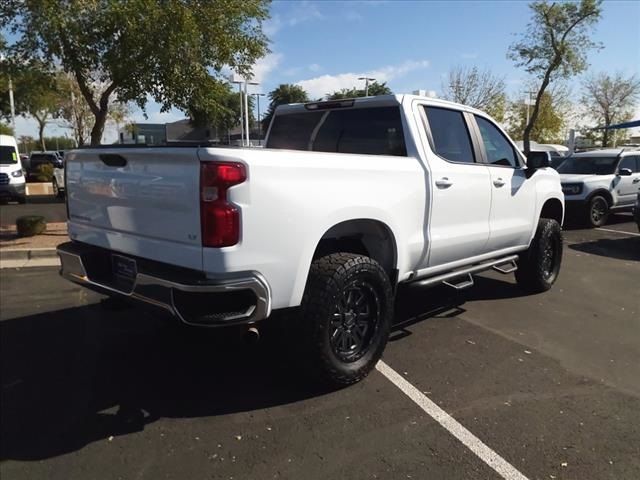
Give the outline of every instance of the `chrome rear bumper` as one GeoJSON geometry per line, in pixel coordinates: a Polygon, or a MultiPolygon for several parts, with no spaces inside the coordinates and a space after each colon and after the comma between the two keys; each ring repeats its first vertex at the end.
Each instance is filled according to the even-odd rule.
{"type": "Polygon", "coordinates": [[[239,274],[227,274],[213,278],[194,278],[189,280],[180,275],[181,279],[173,278],[170,273],[158,274],[158,267],[153,273],[138,271],[131,283],[123,284],[97,266],[110,256],[110,251],[75,242],[68,242],[58,246],[57,251],[61,261],[60,275],[70,281],[107,295],[125,297],[161,308],[169,312],[186,324],[210,327],[252,323],[265,319],[271,314],[271,293],[266,281],[258,272],[247,272],[239,274]],[[105,257],[97,261],[100,256],[105,257]]]}

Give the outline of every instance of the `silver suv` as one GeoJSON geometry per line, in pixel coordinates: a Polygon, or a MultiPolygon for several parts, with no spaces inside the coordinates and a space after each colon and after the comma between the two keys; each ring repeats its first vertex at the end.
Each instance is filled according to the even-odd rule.
{"type": "Polygon", "coordinates": [[[623,149],[606,149],[574,154],[567,158],[558,168],[563,192],[565,196],[566,214],[568,220],[581,220],[593,227],[599,227],[605,225],[610,212],[626,210],[631,210],[640,189],[640,148],[625,148],[623,149]]]}

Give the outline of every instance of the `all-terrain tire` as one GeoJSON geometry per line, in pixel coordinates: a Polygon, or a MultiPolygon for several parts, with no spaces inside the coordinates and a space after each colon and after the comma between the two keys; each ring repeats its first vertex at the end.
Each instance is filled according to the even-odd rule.
{"type": "Polygon", "coordinates": [[[335,386],[344,386],[358,382],[370,372],[382,355],[387,342],[393,315],[393,293],[388,275],[376,261],[366,256],[349,253],[335,253],[316,259],[311,265],[298,320],[299,350],[305,365],[311,374],[335,386]]]}
{"type": "Polygon", "coordinates": [[[562,232],[559,223],[554,219],[541,218],[534,237],[528,250],[521,254],[518,263],[518,268],[515,273],[516,280],[520,287],[529,293],[539,293],[549,290],[558,277],[562,259],[562,232]]]}

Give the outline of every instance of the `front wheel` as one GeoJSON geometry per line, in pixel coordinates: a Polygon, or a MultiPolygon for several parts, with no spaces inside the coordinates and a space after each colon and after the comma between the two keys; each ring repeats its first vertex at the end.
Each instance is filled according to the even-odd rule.
{"type": "Polygon", "coordinates": [[[348,253],[336,253],[319,258],[312,263],[302,302],[299,346],[302,354],[312,372],[335,385],[348,385],[358,382],[368,374],[380,358],[386,345],[393,315],[393,297],[391,285],[387,274],[375,260],[365,256],[348,253]]]}
{"type": "Polygon", "coordinates": [[[587,206],[587,224],[591,227],[595,228],[604,226],[606,224],[609,214],[609,204],[606,198],[596,194],[589,202],[587,206]]]}
{"type": "Polygon", "coordinates": [[[562,232],[559,223],[554,219],[540,218],[534,238],[528,250],[522,253],[518,262],[518,268],[515,273],[517,283],[526,291],[530,293],[539,293],[549,290],[556,280],[559,274],[562,258],[562,232]]]}

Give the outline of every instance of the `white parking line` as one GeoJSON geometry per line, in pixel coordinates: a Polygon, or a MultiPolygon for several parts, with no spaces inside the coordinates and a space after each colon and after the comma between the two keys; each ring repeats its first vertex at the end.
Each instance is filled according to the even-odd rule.
{"type": "Polygon", "coordinates": [[[490,467],[506,480],[529,480],[524,475],[453,418],[383,361],[379,361],[376,366],[377,370],[396,386],[424,411],[461,442],[490,467]]]}
{"type": "Polygon", "coordinates": [[[636,236],[640,236],[640,234],[638,233],[623,231],[616,230],[603,228],[596,228],[596,230],[598,230],[616,233],[629,235],[636,236]]]}

